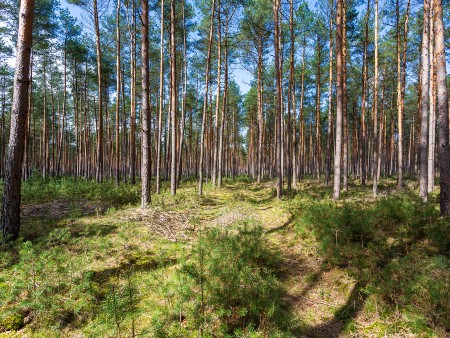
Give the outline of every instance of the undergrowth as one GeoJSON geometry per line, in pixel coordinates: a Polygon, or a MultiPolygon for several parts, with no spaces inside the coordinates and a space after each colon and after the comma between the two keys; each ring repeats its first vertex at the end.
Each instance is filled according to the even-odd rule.
{"type": "MultiPolygon", "coordinates": [[[[299,236],[305,238],[312,236],[317,240],[318,246],[327,266],[343,268],[350,272],[357,282],[360,307],[359,311],[364,312],[364,306],[368,312],[375,310],[373,303],[384,318],[391,318],[400,315],[401,319],[398,324],[417,334],[429,331],[436,328],[442,332],[450,331],[450,301],[449,218],[440,217],[435,203],[422,203],[416,195],[407,191],[375,200],[334,202],[330,199],[317,200],[305,194],[300,194],[289,203],[289,209],[296,216],[295,227],[299,236]]],[[[348,325],[349,332],[355,329],[352,325],[352,320],[359,313],[340,314],[348,325]]]]}
{"type": "Polygon", "coordinates": [[[189,257],[178,270],[174,281],[166,285],[165,292],[173,297],[161,311],[165,314],[154,321],[155,333],[157,337],[183,336],[196,331],[201,336],[218,336],[255,337],[280,334],[280,328],[285,329],[287,324],[287,311],[281,306],[282,288],[277,273],[281,260],[280,254],[270,248],[263,236],[263,228],[253,225],[247,220],[233,230],[214,227],[201,234],[194,245],[189,257]]]}
{"type": "MultiPolygon", "coordinates": [[[[38,174],[34,174],[22,183],[22,203],[26,205],[31,204],[44,203],[59,199],[72,201],[86,199],[104,204],[110,207],[118,207],[138,203],[140,199],[140,185],[122,184],[116,186],[114,180],[107,180],[99,184],[94,180],[79,179],[71,177],[47,177],[45,178],[38,174]]],[[[4,190],[0,189],[0,196],[4,190]]]]}
{"type": "MultiPolygon", "coordinates": [[[[21,238],[14,243],[0,246],[0,336],[61,337],[199,337],[270,337],[317,336],[319,321],[310,321],[291,307],[309,301],[321,301],[320,294],[326,294],[327,281],[312,287],[318,298],[308,293],[308,285],[298,285],[299,292],[291,294],[288,273],[295,274],[293,281],[300,283],[310,278],[311,285],[320,280],[322,271],[340,271],[334,276],[349,276],[330,312],[332,318],[323,319],[326,323],[342,323],[339,333],[345,336],[392,336],[400,334],[433,337],[445,336],[450,329],[450,300],[449,219],[439,216],[436,193],[432,195],[429,203],[422,203],[414,191],[406,189],[375,200],[369,197],[370,192],[354,185],[339,203],[332,201],[329,187],[305,180],[297,191],[280,201],[273,196],[271,182],[255,183],[245,176],[233,181],[224,180],[222,189],[205,184],[204,197],[198,198],[196,180],[185,180],[174,197],[168,190],[152,197],[152,208],[141,214],[139,208],[139,186],[78,180],[70,178],[46,178],[34,176],[22,184],[24,209],[57,200],[70,207],[70,212],[48,215],[40,210],[40,216],[29,214],[23,218],[21,238]],[[173,241],[153,231],[155,225],[162,227],[179,219],[173,215],[179,216],[189,235],[189,240],[173,241]],[[86,214],[81,207],[92,201],[101,204],[106,212],[86,214]],[[308,270],[303,260],[323,265],[308,270]],[[249,213],[253,217],[239,218],[241,212],[249,213]],[[150,227],[145,223],[156,219],[158,223],[150,227]],[[289,297],[301,294],[294,301],[289,297]],[[295,231],[290,227],[292,219],[295,231]]],[[[379,185],[388,190],[391,184],[383,181],[379,185]]],[[[325,305],[334,300],[325,298],[325,305]]],[[[310,310],[316,315],[316,306],[310,310]]]]}

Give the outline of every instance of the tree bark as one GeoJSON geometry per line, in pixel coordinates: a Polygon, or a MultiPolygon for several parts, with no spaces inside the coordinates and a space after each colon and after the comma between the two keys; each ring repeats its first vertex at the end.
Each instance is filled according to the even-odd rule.
{"type": "Polygon", "coordinates": [[[217,176],[218,157],[219,133],[219,122],[220,100],[221,74],[221,27],[221,17],[220,0],[218,0],[217,19],[217,31],[218,35],[217,42],[217,58],[218,62],[217,69],[217,83],[216,102],[214,124],[214,133],[213,137],[214,141],[213,160],[212,167],[212,184],[215,185],[217,176]]]}
{"type": "Polygon", "coordinates": [[[150,136],[150,110],[149,101],[150,97],[149,86],[149,35],[149,9],[148,0],[142,0],[141,4],[142,8],[141,20],[142,24],[142,64],[141,68],[142,78],[142,101],[141,105],[142,123],[142,143],[141,148],[142,148],[141,171],[142,188],[141,195],[141,207],[146,208],[151,200],[150,190],[151,172],[151,159],[150,136]]]}
{"type": "Polygon", "coordinates": [[[332,153],[331,149],[332,143],[332,98],[333,74],[333,22],[332,18],[333,12],[333,1],[330,1],[330,8],[329,31],[329,77],[328,100],[328,113],[327,148],[327,153],[326,162],[327,160],[326,169],[326,184],[328,187],[331,173],[331,165],[332,153]]]}
{"type": "Polygon", "coordinates": [[[363,76],[362,91],[363,89],[362,97],[361,120],[361,140],[360,145],[361,149],[360,162],[360,167],[361,183],[362,187],[365,187],[366,181],[366,152],[367,148],[366,125],[366,119],[365,115],[367,107],[367,69],[368,67],[367,62],[368,34],[368,28],[370,12],[370,0],[367,0],[367,9],[366,14],[365,33],[364,45],[363,66],[363,76]]]}
{"type": "Polygon", "coordinates": [[[182,96],[182,110],[181,123],[177,162],[178,166],[177,179],[177,184],[178,186],[181,179],[182,173],[182,158],[184,137],[186,120],[186,116],[187,102],[186,103],[187,95],[187,87],[188,83],[187,76],[188,78],[187,69],[187,39],[185,13],[185,4],[184,0],[182,0],[182,10],[183,32],[183,73],[182,96]]]}
{"type": "Polygon", "coordinates": [[[101,52],[100,35],[99,20],[97,4],[97,0],[93,0],[94,19],[96,42],[97,65],[98,87],[98,114],[97,137],[97,163],[96,178],[98,183],[102,182],[103,178],[103,123],[102,106],[103,102],[102,95],[102,82],[101,59],[101,52]]]}
{"type": "Polygon", "coordinates": [[[428,88],[429,84],[429,40],[430,34],[429,30],[430,8],[430,0],[424,0],[423,28],[421,54],[422,55],[421,76],[421,86],[420,90],[421,102],[421,122],[420,145],[420,153],[419,174],[420,196],[422,201],[426,202],[428,197],[428,190],[427,173],[428,167],[427,156],[428,134],[428,126],[429,92],[428,88]]]}
{"type": "Polygon", "coordinates": [[[164,0],[161,0],[161,7],[160,30],[160,63],[159,94],[159,106],[158,119],[157,130],[158,136],[157,140],[156,177],[156,193],[159,194],[160,192],[161,170],[161,158],[162,136],[162,124],[164,92],[164,0]]]}
{"type": "Polygon", "coordinates": [[[208,104],[209,85],[210,79],[209,81],[211,58],[211,52],[213,35],[214,21],[215,4],[215,0],[212,0],[211,11],[210,25],[208,45],[208,50],[206,64],[205,86],[203,107],[202,122],[200,140],[200,153],[198,173],[199,175],[198,196],[202,196],[203,190],[203,166],[204,160],[205,138],[205,134],[207,114],[208,104]]]}
{"type": "Polygon", "coordinates": [[[120,113],[120,107],[121,85],[121,78],[120,55],[120,0],[117,0],[116,27],[116,106],[115,137],[116,167],[116,173],[115,182],[117,187],[120,182],[120,137],[119,133],[120,113]]]}
{"type": "Polygon", "coordinates": [[[435,28],[434,32],[435,40],[435,46],[437,101],[437,108],[439,131],[439,159],[440,181],[440,210],[442,215],[448,215],[450,212],[450,157],[449,134],[449,119],[448,96],[446,78],[447,78],[445,49],[444,28],[442,8],[443,4],[443,0],[434,0],[434,22],[435,28]]]}
{"type": "MultiPolygon", "coordinates": [[[[431,193],[434,189],[435,165],[435,151],[436,129],[436,124],[435,95],[436,91],[435,80],[435,66],[433,36],[434,29],[433,24],[434,20],[430,20],[430,34],[429,43],[430,65],[430,74],[429,97],[429,121],[428,162],[428,193],[431,193]]],[[[429,16],[433,17],[433,13],[429,16]]],[[[433,6],[430,10],[433,11],[433,6]]]]}
{"type": "Polygon", "coordinates": [[[4,242],[17,239],[19,235],[20,227],[21,178],[24,146],[25,126],[28,109],[28,105],[27,101],[28,97],[30,57],[32,45],[32,36],[33,16],[34,0],[22,0],[20,6],[19,25],[14,82],[14,88],[12,104],[10,136],[5,171],[5,176],[2,209],[1,217],[2,237],[4,242]]]}
{"type": "Polygon", "coordinates": [[[281,199],[283,193],[282,162],[281,164],[282,156],[282,151],[281,147],[282,137],[281,133],[282,113],[282,96],[280,58],[280,40],[279,35],[280,33],[279,20],[280,0],[274,0],[273,4],[274,20],[274,46],[275,60],[276,82],[276,161],[277,183],[277,198],[281,199]]]}
{"type": "Polygon", "coordinates": [[[373,196],[376,197],[377,195],[378,181],[378,153],[379,149],[378,140],[378,0],[375,0],[375,59],[374,82],[374,87],[373,110],[373,163],[372,167],[373,185],[373,196]]]}
{"type": "Polygon", "coordinates": [[[170,24],[171,22],[170,31],[170,37],[171,41],[170,45],[171,49],[170,72],[171,84],[170,82],[171,92],[171,127],[172,131],[171,142],[171,194],[174,195],[176,194],[177,177],[177,167],[176,163],[177,159],[177,154],[176,150],[177,144],[177,92],[176,65],[176,51],[175,28],[175,0],[172,0],[171,5],[170,24]]]}
{"type": "Polygon", "coordinates": [[[336,38],[337,70],[337,100],[336,123],[336,142],[335,147],[334,170],[334,183],[333,196],[334,200],[339,199],[340,195],[341,173],[341,164],[342,142],[342,125],[343,101],[343,57],[342,53],[343,35],[342,21],[343,9],[343,0],[337,0],[336,26],[337,24],[336,38]]]}

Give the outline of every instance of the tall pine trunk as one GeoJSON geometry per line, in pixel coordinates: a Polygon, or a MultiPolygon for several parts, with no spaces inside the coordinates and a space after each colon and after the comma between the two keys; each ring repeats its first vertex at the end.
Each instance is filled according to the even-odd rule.
{"type": "Polygon", "coordinates": [[[337,70],[337,99],[336,122],[336,138],[335,147],[334,170],[334,180],[333,197],[336,201],[340,196],[341,172],[342,146],[343,106],[344,99],[343,96],[343,62],[344,62],[342,53],[343,45],[343,30],[342,26],[343,6],[343,0],[337,0],[336,27],[337,25],[336,38],[337,70]]]}
{"type": "Polygon", "coordinates": [[[177,154],[176,150],[177,146],[177,92],[176,65],[176,50],[175,27],[175,0],[172,0],[171,4],[170,25],[170,45],[171,49],[170,72],[171,114],[171,129],[172,133],[171,138],[171,194],[174,195],[176,194],[177,177],[177,165],[176,167],[177,154]]]}
{"type": "Polygon", "coordinates": [[[435,28],[434,32],[435,40],[436,79],[437,95],[437,108],[439,131],[439,159],[440,181],[440,206],[441,214],[448,215],[450,211],[450,158],[449,135],[449,119],[448,96],[446,78],[447,78],[446,63],[443,15],[442,10],[443,0],[434,0],[434,22],[435,28]]]}
{"type": "Polygon", "coordinates": [[[421,116],[420,149],[419,175],[420,195],[422,201],[426,202],[428,197],[428,185],[427,178],[428,172],[427,152],[428,138],[428,120],[429,98],[429,40],[430,34],[429,30],[430,10],[430,0],[424,0],[423,28],[421,54],[422,58],[421,65],[421,85],[420,89],[421,105],[421,111],[420,109],[421,116]]]}
{"type": "Polygon", "coordinates": [[[141,105],[142,123],[142,137],[141,135],[142,142],[141,147],[142,151],[141,174],[142,185],[141,198],[141,207],[146,208],[151,200],[150,191],[151,169],[151,159],[150,136],[150,112],[149,101],[150,97],[149,86],[149,25],[149,9],[148,0],[142,0],[142,12],[141,16],[142,28],[142,45],[141,49],[142,57],[142,64],[141,68],[142,78],[142,101],[141,105]]]}
{"type": "Polygon", "coordinates": [[[5,168],[5,177],[1,218],[2,238],[4,242],[17,239],[19,235],[20,227],[21,178],[25,131],[25,125],[28,112],[28,98],[29,76],[30,57],[32,45],[32,36],[33,16],[34,0],[22,0],[20,6],[19,24],[16,59],[14,81],[14,89],[12,103],[11,121],[10,136],[7,157],[5,168]]]}

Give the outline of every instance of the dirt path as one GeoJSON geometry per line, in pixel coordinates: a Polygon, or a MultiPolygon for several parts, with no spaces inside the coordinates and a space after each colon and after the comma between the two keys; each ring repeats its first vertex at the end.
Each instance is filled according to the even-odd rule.
{"type": "Polygon", "coordinates": [[[294,228],[295,218],[286,209],[281,202],[273,198],[271,186],[264,186],[257,189],[245,189],[241,194],[240,208],[230,210],[228,205],[224,204],[216,222],[222,224],[223,220],[232,221],[239,215],[244,218],[252,218],[259,221],[266,230],[266,236],[275,248],[280,251],[283,257],[285,277],[283,284],[285,291],[285,300],[296,320],[300,323],[299,331],[304,333],[305,337],[340,337],[344,328],[343,322],[338,318],[337,314],[347,307],[350,311],[353,304],[348,304],[352,297],[352,292],[355,288],[355,281],[343,271],[335,268],[331,269],[325,266],[316,248],[316,243],[298,235],[294,228]]]}

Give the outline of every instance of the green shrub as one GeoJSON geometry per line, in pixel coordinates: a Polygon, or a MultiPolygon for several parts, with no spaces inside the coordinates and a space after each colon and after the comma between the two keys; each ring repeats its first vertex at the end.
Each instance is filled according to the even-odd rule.
{"type": "Polygon", "coordinates": [[[347,268],[360,285],[360,290],[368,296],[373,295],[383,303],[389,313],[394,313],[397,309],[415,319],[410,321],[403,320],[412,332],[419,322],[427,322],[431,327],[436,325],[448,330],[450,326],[448,309],[450,297],[450,291],[448,287],[449,273],[449,261],[445,256],[449,241],[448,236],[449,220],[439,216],[439,212],[432,203],[422,203],[417,196],[410,194],[406,191],[370,202],[345,202],[341,205],[329,200],[316,200],[308,196],[298,197],[289,203],[290,210],[296,217],[296,230],[301,237],[312,233],[327,264],[347,268]]]}
{"type": "Polygon", "coordinates": [[[279,283],[275,273],[275,268],[279,262],[279,255],[267,247],[262,228],[256,227],[249,229],[246,224],[235,231],[214,228],[203,234],[195,245],[191,257],[182,267],[180,278],[185,281],[181,301],[191,303],[190,313],[186,313],[196,328],[226,333],[231,333],[238,330],[262,327],[266,328],[276,324],[281,312],[280,305],[281,292],[279,283]]]}

